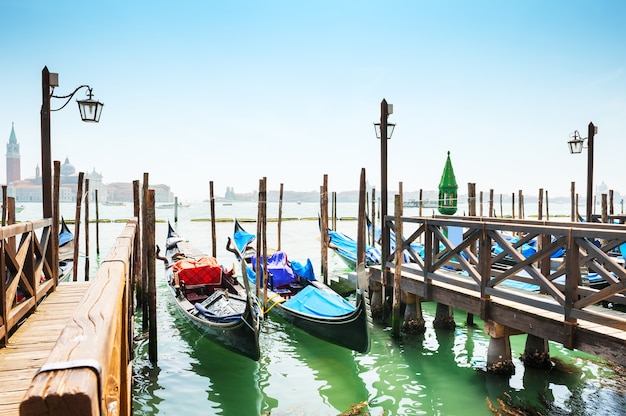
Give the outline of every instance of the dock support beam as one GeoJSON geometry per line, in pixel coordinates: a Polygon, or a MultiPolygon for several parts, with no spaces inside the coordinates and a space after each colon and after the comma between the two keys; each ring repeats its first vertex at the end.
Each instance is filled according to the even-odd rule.
{"type": "Polygon", "coordinates": [[[550,359],[548,340],[528,333],[524,353],[522,354],[521,359],[527,367],[542,369],[549,369],[552,367],[552,363],[550,359]]]}
{"type": "Polygon", "coordinates": [[[404,333],[420,334],[425,332],[425,323],[422,312],[421,303],[421,299],[414,294],[413,293],[405,292],[405,309],[402,329],[404,333]]]}
{"type": "Polygon", "coordinates": [[[506,375],[511,375],[515,373],[515,366],[513,365],[509,334],[509,328],[501,324],[488,320],[485,324],[484,330],[490,337],[487,355],[487,371],[491,373],[506,375]]]}
{"type": "Polygon", "coordinates": [[[434,328],[439,329],[454,329],[456,326],[454,319],[453,309],[451,306],[440,303],[437,303],[436,311],[436,315],[433,324],[434,328]]]}
{"type": "Polygon", "coordinates": [[[373,281],[371,282],[372,288],[372,295],[370,304],[372,317],[374,319],[382,319],[383,315],[382,294],[382,284],[379,282],[373,281]]]}

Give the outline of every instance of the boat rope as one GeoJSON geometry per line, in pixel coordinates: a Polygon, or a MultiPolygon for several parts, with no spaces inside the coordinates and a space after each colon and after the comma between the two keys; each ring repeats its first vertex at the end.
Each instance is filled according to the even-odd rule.
{"type": "Polygon", "coordinates": [[[272,301],[273,303],[268,309],[264,310],[264,314],[267,314],[272,308],[278,304],[282,303],[286,301],[286,299],[282,298],[279,300],[274,300],[274,298],[279,297],[281,296],[278,294],[274,294],[273,296],[268,299],[267,299],[266,303],[272,301]]]}

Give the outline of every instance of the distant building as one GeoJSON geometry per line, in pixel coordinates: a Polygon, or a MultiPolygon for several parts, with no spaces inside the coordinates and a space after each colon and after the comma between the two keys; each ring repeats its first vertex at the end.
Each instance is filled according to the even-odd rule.
{"type": "MultiPolygon", "coordinates": [[[[19,145],[17,141],[13,125],[7,148],[6,158],[7,174],[7,195],[15,198],[16,202],[42,202],[42,181],[40,167],[36,166],[34,178],[26,179],[21,179],[19,145]]],[[[103,175],[94,169],[90,172],[85,174],[84,179],[89,181],[89,201],[94,202],[97,190],[99,202],[115,201],[124,202],[133,202],[133,183],[115,183],[107,185],[103,183],[103,175]]],[[[78,174],[67,156],[60,168],[59,202],[75,202],[78,185],[78,174]]],[[[167,185],[158,184],[149,187],[155,191],[155,202],[173,202],[173,194],[167,185]]],[[[85,183],[82,190],[85,191],[85,183]]]]}
{"type": "Polygon", "coordinates": [[[19,145],[17,141],[14,129],[14,125],[12,122],[12,127],[10,136],[9,141],[7,145],[6,160],[6,175],[7,185],[15,181],[19,181],[21,179],[20,156],[20,152],[19,145]]]}

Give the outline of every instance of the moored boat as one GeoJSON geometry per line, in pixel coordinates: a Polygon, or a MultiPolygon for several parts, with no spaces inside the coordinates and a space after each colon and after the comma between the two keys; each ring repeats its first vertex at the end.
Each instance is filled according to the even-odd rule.
{"type": "Polygon", "coordinates": [[[199,252],[186,240],[180,237],[168,222],[168,231],[165,254],[167,285],[173,300],[185,318],[208,338],[228,349],[255,360],[260,359],[259,335],[261,312],[255,297],[249,290],[249,284],[244,273],[243,284],[239,282],[233,270],[226,270],[212,257],[199,252]]]}
{"type": "MultiPolygon", "coordinates": [[[[314,336],[340,346],[362,353],[368,352],[370,347],[370,329],[369,307],[363,282],[357,283],[356,300],[354,304],[348,301],[322,282],[316,280],[310,260],[303,264],[289,259],[284,251],[277,251],[267,256],[267,261],[260,260],[261,264],[266,263],[268,271],[266,312],[272,311],[295,326],[314,336]]],[[[254,248],[251,244],[256,237],[245,231],[236,219],[233,238],[229,240],[227,248],[235,253],[252,283],[256,284],[257,277],[254,271],[256,263],[259,259],[254,248]]],[[[263,280],[259,275],[259,288],[263,280]]]]}

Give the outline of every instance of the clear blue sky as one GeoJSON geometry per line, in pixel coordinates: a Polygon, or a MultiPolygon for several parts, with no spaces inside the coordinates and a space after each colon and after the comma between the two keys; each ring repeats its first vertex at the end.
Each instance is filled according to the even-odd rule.
{"type": "MultiPolygon", "coordinates": [[[[542,187],[553,196],[568,196],[572,180],[583,197],[586,191],[586,154],[570,155],[566,143],[575,129],[585,136],[590,120],[599,127],[595,142],[595,181],[626,195],[626,184],[621,175],[626,158],[626,1],[335,1],[118,1],[87,2],[36,0],[3,0],[0,4],[0,138],[6,146],[13,121],[21,150],[22,177],[32,177],[40,158],[41,69],[45,66],[59,74],[58,94],[67,94],[80,84],[89,84],[105,106],[99,125],[81,123],[75,103],[52,115],[52,159],[63,161],[67,155],[80,172],[100,171],[106,183],[139,179],[147,172],[151,183],[167,183],[181,200],[206,200],[211,180],[219,197],[229,185],[237,192],[255,192],[260,178],[267,177],[269,189],[317,191],[327,173],[331,191],[358,190],[360,170],[365,167],[368,181],[380,190],[380,146],[371,124],[380,118],[380,102],[384,98],[395,106],[390,121],[398,125],[388,145],[389,189],[397,189],[401,180],[405,191],[436,190],[449,150],[461,193],[467,192],[467,182],[475,182],[478,191],[509,194],[521,190],[534,197],[542,187]]],[[[5,183],[5,168],[1,168],[0,182],[5,183]]]]}

